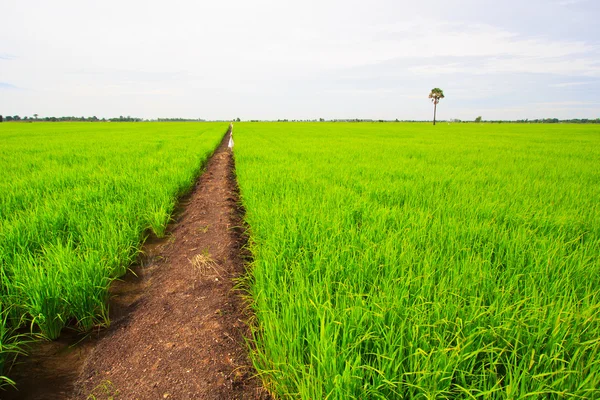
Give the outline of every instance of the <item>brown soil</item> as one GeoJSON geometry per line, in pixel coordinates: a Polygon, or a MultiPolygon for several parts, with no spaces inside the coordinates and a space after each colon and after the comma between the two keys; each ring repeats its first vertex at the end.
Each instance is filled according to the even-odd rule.
{"type": "Polygon", "coordinates": [[[247,357],[247,348],[242,337],[247,336],[245,304],[239,291],[234,290],[234,280],[245,273],[242,256],[243,234],[232,155],[226,144],[230,135],[226,135],[191,194],[185,201],[176,223],[169,227],[166,239],[145,244],[146,261],[123,280],[114,282],[111,288],[111,327],[99,333],[90,335],[74,348],[68,345],[77,339],[70,338],[38,348],[14,374],[20,391],[16,394],[0,393],[1,398],[39,399],[269,399],[269,395],[261,386],[247,357]],[[52,370],[50,378],[46,378],[48,368],[52,370]]]}

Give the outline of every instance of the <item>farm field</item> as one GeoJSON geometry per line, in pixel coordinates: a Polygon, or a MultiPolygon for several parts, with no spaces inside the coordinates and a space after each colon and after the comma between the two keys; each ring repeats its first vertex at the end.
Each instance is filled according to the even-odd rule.
{"type": "Polygon", "coordinates": [[[267,388],[282,398],[320,399],[546,398],[600,398],[600,129],[596,126],[566,125],[460,124],[431,126],[426,124],[264,123],[237,123],[234,130],[236,171],[250,232],[253,263],[248,283],[255,314],[253,361],[267,388]]]}
{"type": "Polygon", "coordinates": [[[228,127],[222,123],[29,123],[0,124],[0,376],[6,359],[20,350],[23,338],[16,334],[19,328],[29,329],[47,338],[55,339],[66,324],[85,331],[95,326],[108,324],[107,295],[111,281],[124,274],[139,254],[141,244],[150,231],[162,236],[179,197],[191,189],[204,163],[220,142],[228,127]]]}

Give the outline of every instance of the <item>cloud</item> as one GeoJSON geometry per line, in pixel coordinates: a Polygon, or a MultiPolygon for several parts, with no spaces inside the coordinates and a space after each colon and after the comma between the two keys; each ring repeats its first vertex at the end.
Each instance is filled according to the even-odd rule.
{"type": "Polygon", "coordinates": [[[574,82],[566,82],[550,84],[549,86],[558,88],[573,87],[588,85],[591,85],[600,82],[600,81],[578,81],[574,82]]]}
{"type": "Polygon", "coordinates": [[[458,72],[478,74],[485,73],[520,72],[531,73],[547,73],[571,75],[600,76],[600,46],[579,40],[554,40],[543,37],[528,37],[489,25],[483,24],[451,23],[428,20],[382,27],[375,37],[388,48],[395,50],[394,58],[422,58],[424,63],[413,68],[411,72],[429,75],[445,74],[458,72]],[[450,63],[439,62],[450,56],[455,60],[450,63]]]}
{"type": "Polygon", "coordinates": [[[337,94],[358,95],[367,95],[387,93],[394,93],[394,90],[390,88],[375,88],[373,89],[329,89],[325,90],[325,93],[337,94]]]}
{"type": "Polygon", "coordinates": [[[0,90],[5,89],[19,89],[18,87],[12,84],[4,82],[0,82],[0,90]]]}
{"type": "Polygon", "coordinates": [[[567,6],[584,3],[588,1],[589,0],[561,0],[556,3],[562,6],[567,6]]]}
{"type": "Polygon", "coordinates": [[[579,76],[600,77],[600,65],[594,59],[586,58],[533,57],[515,56],[489,57],[480,57],[478,60],[465,62],[440,63],[432,60],[424,64],[410,68],[411,72],[424,75],[436,75],[460,73],[465,73],[477,75],[482,74],[517,73],[552,74],[570,76],[579,76]]]}
{"type": "Polygon", "coordinates": [[[190,74],[185,71],[160,71],[145,69],[131,69],[109,68],[87,68],[73,71],[73,75],[80,75],[85,77],[89,80],[108,80],[122,82],[139,82],[143,83],[162,82],[166,82],[178,80],[180,81],[189,78],[190,74]]]}
{"type": "Polygon", "coordinates": [[[532,103],[535,105],[546,107],[558,107],[569,108],[574,107],[578,108],[585,107],[596,107],[600,106],[600,102],[596,102],[592,101],[591,102],[579,101],[557,101],[555,102],[544,102],[532,103]]]}

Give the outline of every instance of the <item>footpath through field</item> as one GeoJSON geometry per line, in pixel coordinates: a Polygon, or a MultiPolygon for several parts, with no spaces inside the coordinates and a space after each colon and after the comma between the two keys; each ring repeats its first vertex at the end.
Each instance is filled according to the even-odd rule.
{"type": "MultiPolygon", "coordinates": [[[[133,287],[130,282],[114,282],[114,297],[111,301],[111,327],[92,345],[75,381],[70,394],[64,393],[64,387],[46,387],[45,391],[61,391],[57,396],[46,392],[44,398],[103,399],[265,399],[269,397],[253,377],[254,371],[249,362],[243,336],[245,329],[243,300],[233,289],[234,279],[244,274],[244,264],[240,254],[242,217],[237,204],[238,199],[232,154],[227,146],[230,135],[226,135],[188,199],[176,224],[168,229],[167,238],[152,246],[149,266],[140,269],[129,281],[137,281],[133,287]]],[[[27,387],[21,386],[19,399],[36,398],[40,393],[28,393],[27,387]]]]}

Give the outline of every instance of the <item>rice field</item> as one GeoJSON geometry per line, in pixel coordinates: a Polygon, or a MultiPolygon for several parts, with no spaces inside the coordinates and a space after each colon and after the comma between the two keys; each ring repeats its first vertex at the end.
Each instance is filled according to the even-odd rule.
{"type": "Polygon", "coordinates": [[[596,126],[568,125],[455,124],[451,125],[342,123],[237,123],[234,130],[236,171],[250,232],[253,261],[247,281],[255,312],[252,359],[268,390],[282,398],[313,399],[600,398],[600,129],[596,126]]]}
{"type": "MultiPolygon", "coordinates": [[[[205,162],[220,142],[227,129],[227,124],[217,123],[61,123],[7,124],[0,124],[0,375],[7,359],[20,351],[24,330],[51,339],[56,338],[67,324],[85,332],[95,326],[109,324],[107,302],[108,288],[112,280],[124,274],[139,254],[141,244],[150,231],[162,237],[179,197],[191,189],[205,162]]],[[[0,376],[0,383],[9,379],[0,376]]]]}
{"type": "MultiPolygon", "coordinates": [[[[253,257],[246,281],[254,313],[251,358],[266,387],[279,398],[314,399],[600,398],[600,127],[580,125],[443,124],[369,123],[236,123],[234,155],[253,257]]],[[[0,369],[32,335],[55,339],[66,325],[82,331],[108,324],[107,294],[111,281],[124,274],[139,254],[141,244],[150,231],[162,237],[178,198],[189,190],[228,127],[224,124],[212,123],[13,123],[0,125],[0,369]]]]}

